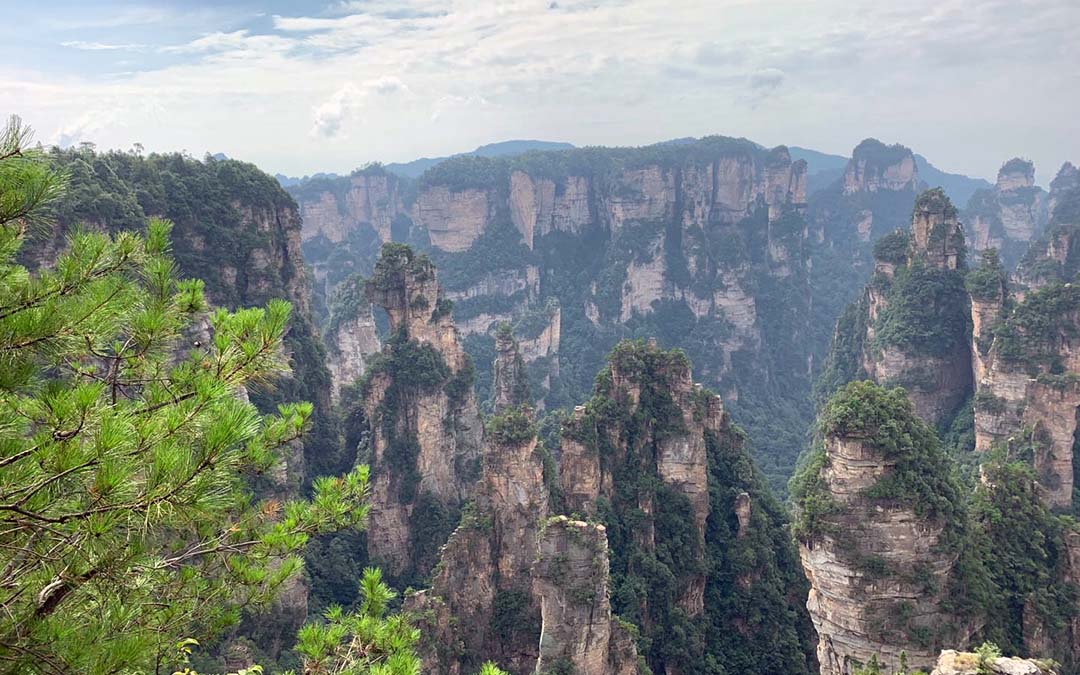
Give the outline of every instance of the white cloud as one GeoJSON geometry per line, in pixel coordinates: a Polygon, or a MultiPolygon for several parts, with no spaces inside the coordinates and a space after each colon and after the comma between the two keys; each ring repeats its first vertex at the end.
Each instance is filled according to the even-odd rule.
{"type": "MultiPolygon", "coordinates": [[[[55,64],[34,73],[14,58],[0,58],[0,98],[45,132],[91,135],[102,144],[127,148],[134,139],[156,149],[218,150],[287,172],[342,171],[375,159],[391,161],[458,151],[499,138],[555,137],[582,144],[638,144],[672,137],[721,133],[844,153],[869,134],[902,141],[931,158],[954,156],[953,168],[991,175],[1005,157],[1020,153],[1032,156],[1040,167],[1080,157],[1080,138],[1071,132],[1080,96],[1080,5],[1073,0],[911,0],[904,4],[838,0],[754,2],[743,0],[560,0],[555,7],[547,0],[359,0],[339,3],[322,13],[243,20],[201,19],[196,32],[171,32],[144,50],[171,56],[123,67],[134,72],[64,70],[55,64]],[[72,123],[87,109],[116,110],[115,122],[94,130],[72,123]],[[158,101],[161,111],[147,112],[138,106],[145,100],[158,101]],[[311,145],[308,133],[335,141],[311,145]]],[[[98,32],[64,36],[70,49],[110,49],[155,38],[98,32]]],[[[127,24],[160,20],[160,12],[137,12],[121,18],[127,24]]]]}
{"type": "Polygon", "coordinates": [[[114,44],[90,41],[73,40],[59,43],[65,47],[87,51],[138,51],[144,49],[146,45],[136,44],[114,44]]]}

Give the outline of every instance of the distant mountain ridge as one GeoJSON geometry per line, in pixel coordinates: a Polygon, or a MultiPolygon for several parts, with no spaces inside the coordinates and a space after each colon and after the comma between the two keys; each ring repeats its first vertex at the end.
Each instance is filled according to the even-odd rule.
{"type": "MultiPolygon", "coordinates": [[[[419,158],[408,162],[384,164],[384,169],[398,176],[418,179],[424,172],[450,158],[462,156],[509,157],[532,151],[552,151],[573,149],[577,147],[570,143],[527,139],[514,139],[483,145],[471,151],[448,156],[419,158]]],[[[932,187],[941,186],[953,202],[961,206],[966,204],[971,196],[978,190],[992,187],[991,183],[983,179],[942,171],[929,162],[923,155],[915,154],[919,169],[920,178],[932,187]]],[[[789,146],[792,160],[804,159],[808,164],[807,181],[807,193],[811,194],[829,185],[842,176],[849,158],[798,146],[789,146]]],[[[329,179],[339,178],[340,174],[319,172],[310,176],[298,177],[287,176],[279,173],[274,176],[283,187],[290,187],[308,180],[324,178],[329,179]]],[[[688,144],[698,140],[690,137],[666,140],[660,144],[688,144]]]]}

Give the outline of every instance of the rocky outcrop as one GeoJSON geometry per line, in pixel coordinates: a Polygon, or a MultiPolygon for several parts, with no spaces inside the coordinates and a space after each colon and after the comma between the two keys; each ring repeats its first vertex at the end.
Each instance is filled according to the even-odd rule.
{"type": "Polygon", "coordinates": [[[534,572],[542,609],[543,624],[535,673],[570,672],[582,675],[636,675],[638,658],[631,635],[611,612],[608,596],[608,545],[604,526],[573,520],[560,516],[548,521],[539,539],[539,553],[534,572]]]}
{"type": "Polygon", "coordinates": [[[1065,162],[1051,183],[1047,203],[1048,214],[1050,218],[1054,217],[1056,209],[1065,195],[1080,188],[1080,170],[1070,162],[1065,162]]]}
{"type": "Polygon", "coordinates": [[[997,444],[1023,438],[1034,448],[1033,460],[1046,503],[1055,508],[1067,508],[1072,504],[1074,439],[1077,429],[1077,412],[1080,407],[1080,348],[1076,339],[1080,325],[1080,288],[1068,284],[1050,286],[1031,293],[1001,320],[976,389],[975,408],[975,438],[977,450],[985,451],[997,444]]]}
{"type": "Polygon", "coordinates": [[[392,336],[368,371],[363,388],[363,409],[371,428],[372,491],[370,523],[367,538],[369,555],[395,577],[424,574],[431,567],[438,546],[457,520],[455,515],[479,476],[481,429],[471,383],[472,365],[459,342],[446,299],[442,296],[431,261],[402,245],[387,244],[365,291],[369,300],[387,311],[392,336]]]}
{"type": "Polygon", "coordinates": [[[958,652],[954,650],[944,650],[939,657],[930,675],[1058,675],[1051,661],[1013,657],[995,657],[981,658],[979,654],[968,652],[958,652]]]}
{"type": "Polygon", "coordinates": [[[965,212],[965,220],[971,233],[970,242],[975,252],[993,248],[998,249],[1008,267],[1014,267],[1029,244],[1045,226],[1047,221],[1047,199],[1044,191],[1034,185],[1034,166],[1031,162],[1017,158],[1005,163],[999,171],[996,184],[992,189],[979,190],[970,199],[965,212]]]}
{"type": "Polygon", "coordinates": [[[913,153],[908,149],[900,145],[888,146],[875,139],[866,139],[855,148],[843,178],[843,194],[872,193],[882,191],[915,191],[919,184],[917,168],[913,153]]]}
{"type": "Polygon", "coordinates": [[[562,232],[580,235],[593,219],[591,192],[591,182],[588,177],[571,175],[557,181],[543,177],[534,177],[525,171],[517,170],[510,174],[509,208],[512,221],[526,245],[532,248],[536,237],[546,235],[552,232],[562,232]]]}
{"type": "Polygon", "coordinates": [[[304,242],[321,236],[335,244],[343,242],[362,224],[368,224],[376,231],[382,241],[391,241],[391,227],[393,222],[404,210],[404,206],[399,178],[377,167],[373,167],[356,172],[340,185],[317,180],[293,191],[301,208],[304,242]]]}
{"type": "Polygon", "coordinates": [[[954,208],[941,190],[923,192],[916,202],[906,251],[897,251],[904,240],[899,233],[890,239],[882,239],[874,251],[877,257],[875,276],[865,293],[866,318],[858,323],[865,326],[860,359],[862,369],[874,381],[905,386],[919,416],[934,425],[950,416],[970,393],[972,380],[970,347],[964,325],[968,319],[968,299],[963,286],[964,255],[964,236],[954,208]]]}
{"type": "Polygon", "coordinates": [[[826,418],[823,446],[815,456],[805,482],[792,489],[800,503],[797,529],[803,568],[812,588],[806,603],[819,638],[818,655],[822,675],[849,675],[876,656],[887,673],[897,669],[903,652],[912,668],[931,668],[944,641],[951,637],[965,645],[972,628],[967,620],[947,613],[945,606],[958,553],[955,540],[959,519],[947,507],[934,513],[917,493],[888,496],[886,485],[911,485],[913,481],[924,481],[928,498],[959,499],[958,489],[947,476],[947,460],[931,430],[913,414],[914,410],[900,389],[890,392],[863,381],[848,386],[835,397],[826,418]],[[909,461],[912,456],[921,457],[918,466],[909,461]]]}
{"type": "Polygon", "coordinates": [[[489,423],[481,478],[473,501],[441,553],[430,590],[418,594],[410,603],[426,621],[422,650],[426,672],[454,674],[473,671],[481,662],[492,659],[516,675],[531,672],[536,662],[540,627],[540,602],[533,589],[531,571],[537,550],[537,536],[549,513],[549,496],[528,398],[523,362],[510,332],[501,329],[495,371],[495,415],[489,423]]]}

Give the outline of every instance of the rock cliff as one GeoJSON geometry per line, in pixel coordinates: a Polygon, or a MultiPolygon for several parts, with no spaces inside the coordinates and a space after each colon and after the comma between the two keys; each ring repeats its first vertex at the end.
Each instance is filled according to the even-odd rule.
{"type": "Polygon", "coordinates": [[[969,301],[964,284],[964,233],[953,207],[940,188],[922,193],[913,208],[910,231],[897,231],[874,244],[875,272],[861,299],[838,330],[850,334],[836,341],[827,366],[826,378],[868,377],[882,384],[905,386],[918,414],[933,426],[948,421],[970,393],[972,360],[968,335],[969,301]],[[857,367],[842,361],[857,362],[857,367]]]}
{"type": "Polygon", "coordinates": [[[481,478],[474,499],[441,552],[430,589],[415,596],[410,605],[423,617],[424,636],[422,646],[426,673],[471,673],[484,661],[493,660],[514,674],[531,673],[536,663],[540,632],[540,602],[534,591],[531,569],[537,554],[537,536],[549,513],[549,493],[544,478],[544,464],[527,398],[527,385],[516,343],[508,332],[500,332],[502,348],[495,364],[497,397],[494,417],[488,422],[481,478]]]}
{"type": "Polygon", "coordinates": [[[949,472],[948,460],[931,429],[915,413],[914,407],[900,388],[888,391],[868,382],[855,382],[842,389],[822,411],[823,438],[793,488],[797,506],[796,528],[804,570],[811,585],[807,606],[819,637],[818,652],[822,675],[849,675],[876,657],[888,671],[898,668],[902,651],[913,668],[930,668],[943,644],[966,644],[972,628],[967,618],[954,615],[946,609],[959,553],[959,528],[964,527],[960,491],[949,472]]]}
{"type": "Polygon", "coordinates": [[[480,473],[481,431],[472,383],[472,365],[459,343],[448,300],[443,297],[431,261],[403,245],[387,244],[365,289],[368,300],[382,307],[389,315],[391,335],[378,358],[373,358],[361,388],[362,406],[370,428],[372,479],[371,522],[367,537],[369,555],[395,578],[413,578],[426,574],[434,564],[438,549],[457,521],[459,510],[480,473]]]}
{"type": "Polygon", "coordinates": [[[637,675],[638,659],[631,632],[612,614],[608,598],[608,544],[604,527],[559,516],[547,521],[539,539],[539,552],[534,571],[537,591],[541,604],[543,624],[535,673],[569,672],[584,675],[637,675]]]}
{"type": "Polygon", "coordinates": [[[1000,318],[994,327],[995,336],[988,351],[985,367],[977,384],[975,402],[975,441],[977,450],[984,451],[1017,437],[1030,439],[1033,455],[1032,460],[1047,503],[1056,508],[1067,509],[1072,505],[1074,476],[1074,436],[1077,430],[1077,411],[1080,406],[1080,350],[1075,343],[1080,326],[1080,286],[1054,284],[1030,293],[1009,312],[1000,318]]]}
{"type": "Polygon", "coordinates": [[[339,402],[342,389],[353,384],[364,375],[370,358],[382,349],[370,304],[363,294],[363,281],[358,277],[353,277],[342,284],[338,289],[332,305],[332,311],[324,340],[327,346],[327,364],[332,380],[332,397],[335,402],[339,402]]]}
{"type": "Polygon", "coordinates": [[[854,149],[852,158],[845,171],[843,179],[843,194],[849,195],[882,191],[915,191],[919,186],[918,173],[914,157],[910,150],[900,145],[887,146],[876,139],[865,139],[854,149]]]}
{"type": "MultiPolygon", "coordinates": [[[[743,391],[749,406],[774,406],[777,414],[789,414],[796,406],[778,402],[809,390],[811,340],[808,232],[802,215],[806,202],[806,162],[792,160],[785,147],[768,150],[742,139],[710,137],[686,144],[664,144],[642,148],[595,148],[536,153],[510,158],[456,157],[438,164],[406,190],[402,179],[379,177],[374,167],[350,178],[289,188],[317,223],[308,225],[305,246],[321,289],[329,296],[342,278],[339,268],[368,275],[373,263],[372,239],[386,241],[386,221],[393,240],[428,246],[447,296],[455,301],[454,317],[468,351],[476,359],[479,391],[486,398],[496,325],[508,321],[520,337],[522,354],[530,370],[538,406],[569,406],[586,394],[607,350],[625,335],[657,334],[685,347],[698,364],[701,378],[733,401],[743,391]],[[783,358],[801,364],[794,381],[777,361],[783,358]],[[561,353],[568,340],[576,349],[561,353]],[[546,312],[553,300],[559,313],[546,312]],[[542,313],[547,327],[538,329],[542,313]]],[[[787,446],[767,436],[764,452],[791,455],[787,446]]]]}
{"type": "Polygon", "coordinates": [[[975,252],[993,248],[998,249],[1005,265],[1010,269],[1014,267],[1029,245],[1047,224],[1047,194],[1034,184],[1034,165],[1029,161],[1016,158],[1005,163],[999,171],[996,184],[993,188],[977,191],[969,201],[964,213],[964,218],[970,233],[970,243],[975,252]]]}
{"type": "Polygon", "coordinates": [[[1041,660],[1002,656],[982,658],[978,654],[970,652],[958,652],[954,650],[944,650],[939,657],[930,675],[1058,675],[1052,662],[1041,660]]]}
{"type": "Polygon", "coordinates": [[[602,520],[611,546],[612,604],[619,615],[637,624],[650,647],[643,655],[654,672],[672,673],[689,672],[708,659],[743,663],[748,672],[808,672],[812,659],[803,648],[809,640],[809,623],[801,607],[804,589],[780,507],[759,482],[748,457],[742,432],[733,426],[718,396],[694,383],[687,358],[677,351],[665,351],[645,342],[623,342],[609,354],[609,365],[597,380],[594,397],[564,422],[559,465],[562,503],[567,512],[602,520]],[[677,625],[681,636],[678,645],[663,638],[677,625]],[[766,657],[752,646],[767,643],[774,647],[766,657]],[[712,640],[710,631],[727,635],[723,642],[712,640]],[[759,617],[751,624],[745,620],[750,614],[759,617]]]}

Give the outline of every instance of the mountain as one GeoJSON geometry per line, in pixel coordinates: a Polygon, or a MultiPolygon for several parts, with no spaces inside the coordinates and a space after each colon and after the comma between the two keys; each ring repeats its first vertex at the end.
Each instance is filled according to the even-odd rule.
{"type": "MultiPolygon", "coordinates": [[[[977,190],[993,187],[991,183],[980,178],[972,178],[964,175],[945,172],[937,168],[920,154],[914,154],[914,158],[918,165],[920,178],[930,187],[942,187],[953,203],[964,206],[977,190]]],[[[849,158],[804,148],[793,146],[789,148],[793,159],[806,161],[808,166],[807,185],[808,194],[813,194],[839,179],[843,173],[849,158]]]]}

